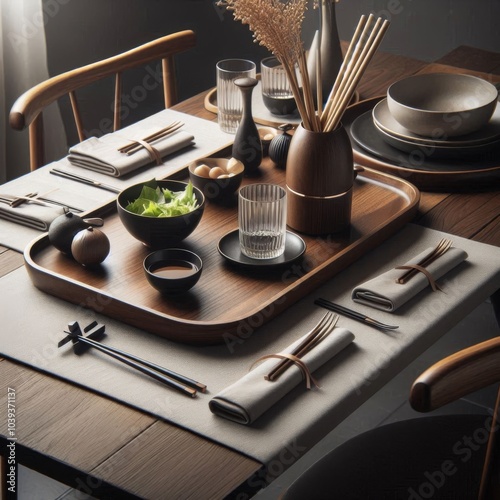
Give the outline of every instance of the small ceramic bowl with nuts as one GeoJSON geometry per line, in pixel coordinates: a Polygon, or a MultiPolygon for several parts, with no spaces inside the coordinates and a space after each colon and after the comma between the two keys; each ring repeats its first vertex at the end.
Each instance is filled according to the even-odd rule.
{"type": "Polygon", "coordinates": [[[276,129],[271,127],[259,127],[258,132],[261,140],[263,152],[263,156],[268,156],[269,152],[269,146],[273,138],[280,132],[276,129]]]}
{"type": "Polygon", "coordinates": [[[190,164],[188,168],[191,181],[193,185],[202,191],[206,199],[212,201],[217,201],[226,200],[232,197],[239,187],[243,178],[244,172],[244,166],[242,162],[234,158],[201,158],[190,164]]]}

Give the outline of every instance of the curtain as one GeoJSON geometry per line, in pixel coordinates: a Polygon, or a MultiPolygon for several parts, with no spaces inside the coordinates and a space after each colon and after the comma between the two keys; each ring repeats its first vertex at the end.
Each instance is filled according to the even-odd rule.
{"type": "MultiPolygon", "coordinates": [[[[15,131],[10,128],[8,121],[9,111],[17,97],[36,84],[48,79],[46,44],[45,39],[45,25],[51,21],[68,0],[0,0],[0,135],[0,182],[13,179],[29,171],[29,154],[28,131],[15,131]]],[[[46,156],[53,159],[62,157],[67,154],[66,136],[57,105],[51,105],[44,114],[44,128],[46,156]]]]}

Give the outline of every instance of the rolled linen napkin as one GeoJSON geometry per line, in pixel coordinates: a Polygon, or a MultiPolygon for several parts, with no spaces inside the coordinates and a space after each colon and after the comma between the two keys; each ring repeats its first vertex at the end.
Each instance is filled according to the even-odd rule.
{"type": "MultiPolygon", "coordinates": [[[[359,303],[366,305],[385,311],[392,312],[411,299],[424,289],[429,286],[429,280],[423,273],[419,272],[405,283],[401,285],[395,281],[404,273],[404,270],[394,268],[354,288],[352,292],[352,300],[359,303]]],[[[426,269],[436,281],[462,262],[467,259],[468,256],[466,252],[460,249],[451,247],[449,250],[427,266],[426,269]]],[[[417,263],[427,254],[433,249],[428,248],[410,260],[404,265],[412,265],[417,263]]]]}
{"type": "MultiPolygon", "coordinates": [[[[72,164],[112,176],[119,177],[127,174],[154,161],[147,150],[142,148],[130,156],[117,150],[133,140],[140,139],[155,131],[144,127],[141,131],[141,137],[126,137],[119,133],[108,134],[100,138],[92,137],[70,148],[68,158],[72,164]]],[[[161,158],[165,157],[192,144],[194,139],[193,135],[181,131],[177,131],[171,135],[150,143],[158,152],[161,158]]]]}
{"type": "Polygon", "coordinates": [[[45,206],[29,203],[24,203],[16,207],[12,207],[7,204],[0,203],[0,217],[9,221],[33,228],[42,231],[48,231],[51,222],[57,217],[64,214],[64,207],[50,206],[45,206]]]}
{"type": "MultiPolygon", "coordinates": [[[[276,381],[269,381],[264,378],[280,360],[268,359],[258,365],[242,378],[216,395],[209,403],[210,410],[215,414],[238,423],[247,425],[253,422],[294,388],[302,382],[303,378],[300,368],[294,365],[289,367],[276,381]]],[[[311,373],[333,357],[342,350],[354,340],[354,336],[350,331],[343,328],[335,328],[324,340],[301,358],[311,373]]],[[[282,353],[290,353],[307,335],[287,347],[282,353]]]]}

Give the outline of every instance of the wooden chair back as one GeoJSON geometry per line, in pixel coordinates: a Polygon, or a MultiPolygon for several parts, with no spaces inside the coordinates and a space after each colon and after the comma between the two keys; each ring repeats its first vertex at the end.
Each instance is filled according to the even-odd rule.
{"type": "Polygon", "coordinates": [[[9,119],[12,129],[22,130],[29,126],[30,162],[30,169],[34,170],[44,164],[43,109],[64,95],[69,95],[70,100],[79,140],[83,141],[86,137],[76,95],[77,90],[97,81],[115,75],[113,130],[117,130],[121,127],[120,116],[122,85],[122,71],[146,65],[153,61],[162,60],[162,71],[163,89],[165,108],[170,107],[177,102],[177,93],[175,71],[174,56],[195,46],[196,39],[193,31],[186,30],[165,36],[120,54],[61,74],[51,78],[33,87],[21,95],[14,104],[11,110],[9,119]]]}
{"type": "MultiPolygon", "coordinates": [[[[449,356],[430,367],[415,380],[410,391],[410,404],[416,411],[425,412],[432,411],[480,389],[500,382],[500,338],[497,337],[480,343],[449,356]]],[[[500,389],[497,397],[489,433],[489,437],[478,498],[482,500],[493,498],[500,498],[500,486],[498,479],[500,472],[500,389]]]]}

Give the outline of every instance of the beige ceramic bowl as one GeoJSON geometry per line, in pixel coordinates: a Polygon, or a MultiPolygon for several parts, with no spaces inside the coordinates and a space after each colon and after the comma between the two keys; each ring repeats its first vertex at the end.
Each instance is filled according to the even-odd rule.
{"type": "Polygon", "coordinates": [[[497,104],[498,92],[494,85],[478,77],[462,74],[433,73],[412,76],[401,80],[390,86],[387,92],[387,101],[389,109],[394,118],[404,127],[416,134],[428,137],[444,136],[451,137],[471,133],[485,126],[491,118],[497,104]]]}
{"type": "Polygon", "coordinates": [[[212,201],[218,201],[230,198],[236,192],[240,185],[244,174],[244,166],[242,162],[236,159],[218,158],[201,158],[190,164],[188,168],[190,178],[194,186],[202,191],[206,199],[212,201]],[[213,178],[208,175],[202,175],[199,168],[200,166],[202,171],[207,170],[202,167],[206,167],[213,172],[219,172],[214,169],[221,169],[223,177],[217,177],[213,178]],[[232,172],[227,172],[229,168],[232,172]]]}

